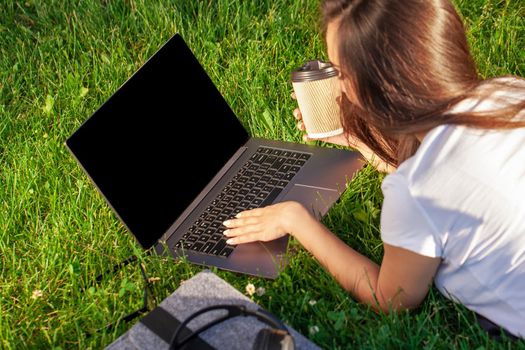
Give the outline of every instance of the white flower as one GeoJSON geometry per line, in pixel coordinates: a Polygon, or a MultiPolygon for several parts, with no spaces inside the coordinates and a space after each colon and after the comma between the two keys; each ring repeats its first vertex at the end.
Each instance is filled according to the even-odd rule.
{"type": "Polygon", "coordinates": [[[314,326],[310,326],[309,328],[309,332],[312,336],[313,335],[319,332],[319,327],[315,325],[314,326]]]}
{"type": "Polygon", "coordinates": [[[313,299],[312,298],[309,302],[309,305],[312,306],[316,305],[317,301],[313,299]]]}
{"type": "Polygon", "coordinates": [[[260,296],[264,295],[266,291],[264,287],[258,287],[255,292],[258,296],[260,296]]]}
{"type": "Polygon", "coordinates": [[[43,294],[42,290],[37,290],[39,289],[32,291],[32,295],[31,298],[36,300],[37,299],[43,296],[43,294]]]}
{"type": "Polygon", "coordinates": [[[246,286],[246,293],[251,296],[255,293],[255,287],[252,283],[248,283],[246,286]]]}

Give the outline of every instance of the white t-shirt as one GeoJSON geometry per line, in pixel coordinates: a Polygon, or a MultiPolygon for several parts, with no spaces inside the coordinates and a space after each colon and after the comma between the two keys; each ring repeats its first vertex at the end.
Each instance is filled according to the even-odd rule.
{"type": "MultiPolygon", "coordinates": [[[[446,296],[462,304],[508,330],[512,334],[525,338],[525,127],[503,131],[486,131],[459,126],[441,125],[427,133],[415,155],[403,162],[395,172],[385,177],[382,186],[384,197],[381,218],[381,237],[385,243],[406,249],[428,257],[442,257],[434,282],[438,289],[446,296]]],[[[492,110],[502,105],[502,99],[473,103],[466,100],[454,107],[455,111],[480,110],[492,110]]],[[[507,101],[525,97],[525,87],[520,97],[509,94],[507,101]]],[[[500,90],[496,95],[504,96],[505,92],[500,90]]]]}

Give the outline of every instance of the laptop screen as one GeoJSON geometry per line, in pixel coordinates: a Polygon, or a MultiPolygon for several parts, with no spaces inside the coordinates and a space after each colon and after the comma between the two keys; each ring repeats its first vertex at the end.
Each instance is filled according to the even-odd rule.
{"type": "Polygon", "coordinates": [[[179,35],[175,35],[122,86],[66,141],[68,147],[115,211],[144,248],[149,248],[158,240],[238,149],[247,141],[249,136],[199,63],[179,35]]]}

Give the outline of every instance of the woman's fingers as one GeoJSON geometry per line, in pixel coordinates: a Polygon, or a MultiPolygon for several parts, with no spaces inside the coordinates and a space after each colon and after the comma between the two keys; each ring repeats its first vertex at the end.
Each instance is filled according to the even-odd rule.
{"type": "Polygon", "coordinates": [[[235,237],[248,234],[254,234],[259,232],[260,230],[260,225],[251,225],[247,226],[243,226],[234,228],[229,228],[222,233],[227,237],[235,237]]]}
{"type": "Polygon", "coordinates": [[[244,226],[257,224],[260,221],[255,217],[250,217],[249,215],[249,217],[234,219],[227,220],[223,222],[223,225],[227,227],[228,228],[235,228],[244,226]]]}
{"type": "Polygon", "coordinates": [[[261,229],[261,221],[260,217],[264,212],[265,208],[257,208],[237,214],[236,218],[226,220],[223,224],[227,229],[222,233],[228,238],[227,243],[230,244],[239,244],[263,240],[261,229]]]}
{"type": "Polygon", "coordinates": [[[232,245],[237,244],[245,243],[262,240],[260,225],[256,224],[246,224],[247,220],[242,220],[236,219],[237,222],[229,226],[234,228],[229,228],[222,233],[228,238],[227,243],[232,245]],[[239,221],[243,222],[243,225],[235,226],[239,221]]]}
{"type": "Polygon", "coordinates": [[[234,217],[238,218],[244,218],[252,216],[256,217],[259,216],[263,215],[263,214],[266,209],[264,207],[262,208],[256,208],[248,210],[243,211],[239,213],[234,217]]]}
{"type": "Polygon", "coordinates": [[[258,234],[244,234],[246,235],[238,236],[233,238],[229,238],[226,242],[227,244],[234,245],[252,242],[258,241],[260,240],[257,235],[258,234]]]}
{"type": "Polygon", "coordinates": [[[300,108],[296,108],[295,110],[294,108],[293,114],[295,118],[295,119],[300,120],[302,120],[302,115],[299,109],[300,108]]]}

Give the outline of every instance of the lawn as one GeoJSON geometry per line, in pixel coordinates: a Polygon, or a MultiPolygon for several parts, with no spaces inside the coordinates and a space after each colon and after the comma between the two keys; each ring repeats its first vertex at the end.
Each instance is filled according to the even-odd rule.
{"type": "MultiPolygon", "coordinates": [[[[59,0],[21,1],[3,0],[0,7],[0,349],[43,348],[103,348],[138,321],[126,323],[121,318],[141,306],[143,281],[136,263],[95,284],[94,278],[108,268],[134,254],[142,261],[150,277],[155,277],[152,288],[157,302],[169,295],[184,281],[204,268],[144,252],[120,223],[64,146],[64,140],[151,55],[176,32],[181,33],[242,122],[253,136],[301,142],[301,134],[296,130],[292,112],[297,104],[290,97],[289,72],[310,58],[326,58],[323,41],[319,33],[318,1],[284,0],[233,1],[59,0]]],[[[213,270],[243,293],[248,282],[265,289],[265,294],[250,297],[323,348],[389,349],[393,348],[464,349],[525,349],[525,343],[494,342],[481,330],[471,312],[445,299],[434,288],[418,310],[394,315],[380,315],[354,301],[319,264],[294,241],[290,248],[296,251],[289,267],[274,281],[213,270]]],[[[525,4],[521,1],[457,0],[456,4],[467,25],[470,43],[482,76],[488,77],[506,74],[525,76],[525,4]]],[[[382,175],[366,166],[322,221],[334,232],[356,249],[380,263],[382,254],[379,227],[382,175]]]]}

